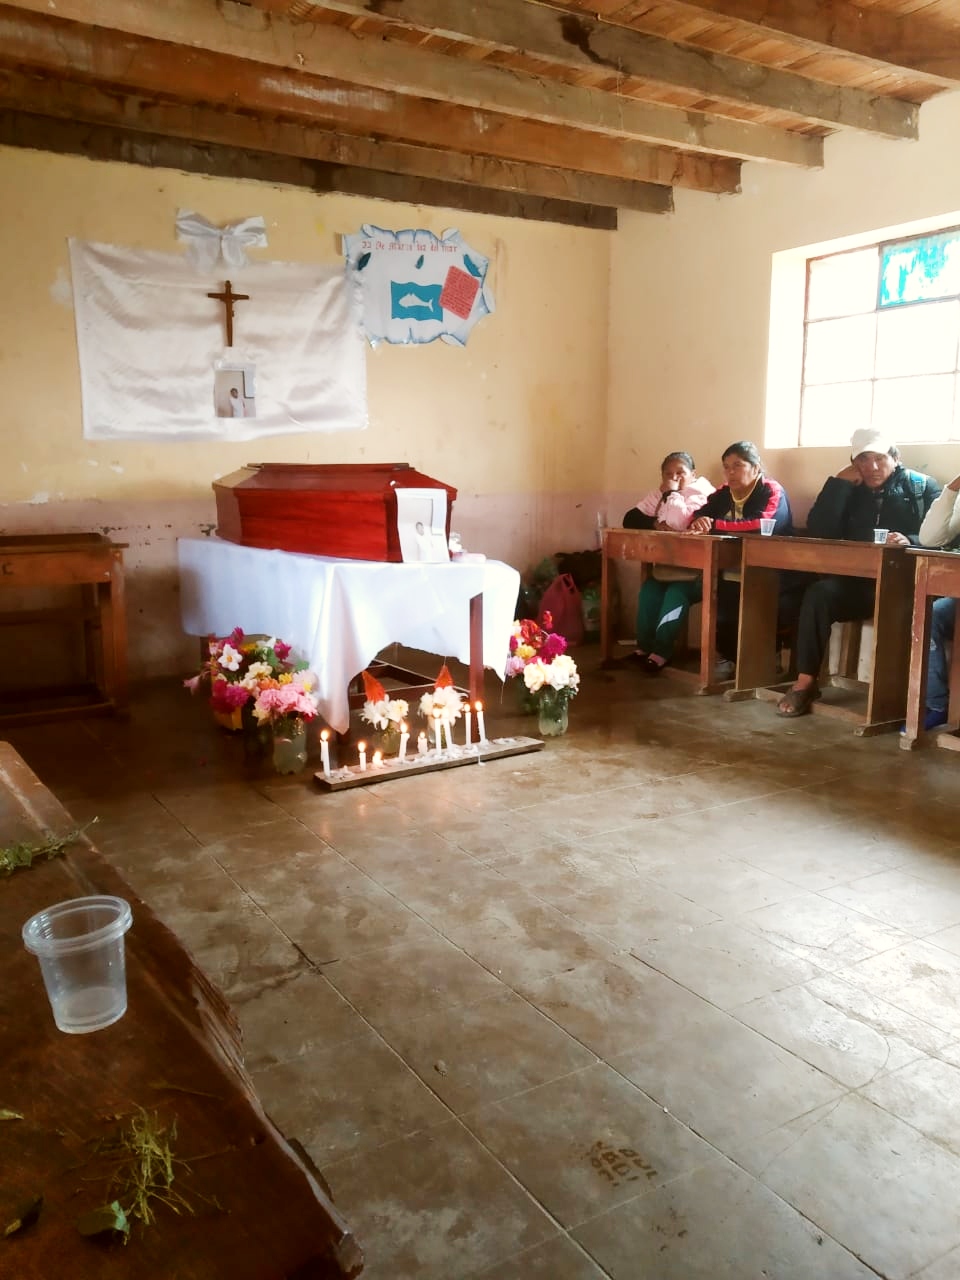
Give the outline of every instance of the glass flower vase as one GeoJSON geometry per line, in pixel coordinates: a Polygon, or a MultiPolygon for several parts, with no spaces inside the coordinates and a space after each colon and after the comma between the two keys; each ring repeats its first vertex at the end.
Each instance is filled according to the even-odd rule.
{"type": "Polygon", "coordinates": [[[250,765],[260,765],[271,757],[272,750],[272,731],[268,721],[259,722],[253,712],[253,700],[251,699],[242,707],[241,726],[243,733],[244,758],[250,765]]]}
{"type": "Polygon", "coordinates": [[[379,730],[376,735],[376,746],[381,751],[384,758],[397,755],[399,751],[400,741],[400,730],[398,725],[391,722],[386,729],[379,730]]]}
{"type": "Polygon", "coordinates": [[[554,690],[544,688],[540,693],[538,707],[538,726],[540,735],[545,737],[562,735],[568,730],[568,699],[564,697],[554,690]]]}
{"type": "Polygon", "coordinates": [[[276,772],[282,774],[290,774],[299,772],[306,766],[307,756],[306,723],[302,716],[283,717],[275,724],[273,736],[273,765],[276,772]]]}

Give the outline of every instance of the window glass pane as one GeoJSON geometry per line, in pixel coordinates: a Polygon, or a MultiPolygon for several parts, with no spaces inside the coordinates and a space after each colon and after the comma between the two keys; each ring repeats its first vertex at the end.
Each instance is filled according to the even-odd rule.
{"type": "Polygon", "coordinates": [[[804,364],[804,382],[809,385],[829,382],[852,381],[870,377],[874,374],[876,313],[846,319],[821,321],[807,325],[804,364]]]}
{"type": "Polygon", "coordinates": [[[878,377],[893,377],[902,375],[953,371],[957,369],[958,339],[960,332],[960,302],[955,300],[900,308],[883,312],[878,316],[876,372],[878,377]]]}
{"type": "Polygon", "coordinates": [[[929,441],[948,438],[952,430],[956,376],[946,375],[878,380],[875,386],[872,426],[889,433],[896,442],[929,441]]]}
{"type": "Polygon", "coordinates": [[[845,383],[805,388],[802,396],[800,446],[829,446],[848,443],[854,431],[870,425],[873,384],[868,381],[857,383],[845,383]]]}
{"type": "Polygon", "coordinates": [[[960,230],[954,230],[885,246],[881,249],[880,287],[879,305],[883,307],[927,299],[941,298],[960,293],[960,230]]]}
{"type": "Polygon", "coordinates": [[[831,316],[847,316],[873,310],[876,306],[879,256],[877,245],[868,248],[809,261],[807,319],[818,319],[831,316]]]}

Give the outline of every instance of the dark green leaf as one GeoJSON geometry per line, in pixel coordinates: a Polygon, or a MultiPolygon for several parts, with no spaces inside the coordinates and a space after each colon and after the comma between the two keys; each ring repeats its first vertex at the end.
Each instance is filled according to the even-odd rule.
{"type": "Polygon", "coordinates": [[[371,255],[368,251],[360,256],[357,261],[357,270],[359,271],[364,269],[369,262],[371,255]]]}
{"type": "Polygon", "coordinates": [[[420,255],[415,264],[416,269],[420,269],[424,263],[424,255],[420,255]]]}
{"type": "Polygon", "coordinates": [[[469,272],[478,279],[482,277],[482,271],[476,266],[468,255],[464,255],[464,264],[469,272]]]}
{"type": "Polygon", "coordinates": [[[24,1203],[20,1208],[16,1217],[7,1224],[2,1234],[6,1237],[12,1236],[25,1229],[37,1221],[43,1204],[43,1196],[40,1195],[24,1203]]]}

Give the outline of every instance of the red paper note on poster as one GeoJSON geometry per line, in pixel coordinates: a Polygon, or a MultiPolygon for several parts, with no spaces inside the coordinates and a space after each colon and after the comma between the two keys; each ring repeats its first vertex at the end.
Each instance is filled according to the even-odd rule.
{"type": "Polygon", "coordinates": [[[442,308],[464,319],[469,318],[479,287],[479,280],[455,266],[451,266],[447,274],[440,297],[440,303],[442,308]]]}

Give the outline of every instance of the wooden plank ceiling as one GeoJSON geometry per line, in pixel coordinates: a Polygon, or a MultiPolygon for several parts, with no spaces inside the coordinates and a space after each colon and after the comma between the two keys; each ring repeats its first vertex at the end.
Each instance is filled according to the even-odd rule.
{"type": "Polygon", "coordinates": [[[736,194],[744,162],[816,168],[824,162],[823,138],[837,129],[916,140],[920,103],[960,86],[960,0],[657,0],[161,0],[0,0],[0,143],[303,185],[316,190],[614,228],[619,208],[660,215],[673,209],[673,187],[736,194]]]}

